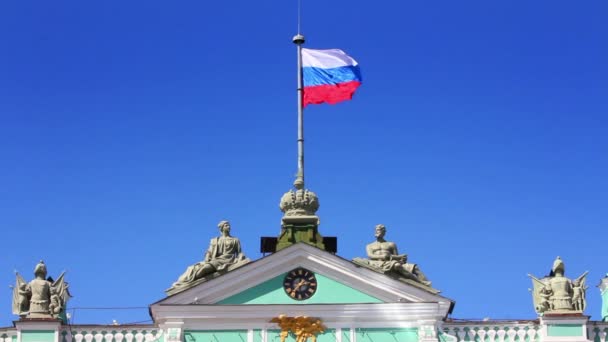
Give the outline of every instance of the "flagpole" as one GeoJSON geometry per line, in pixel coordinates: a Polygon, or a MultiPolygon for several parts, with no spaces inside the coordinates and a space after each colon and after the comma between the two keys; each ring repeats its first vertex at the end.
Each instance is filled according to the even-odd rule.
{"type": "Polygon", "coordinates": [[[304,189],[304,133],[303,110],[303,81],[302,58],[302,45],[304,44],[305,40],[304,36],[300,34],[298,29],[298,34],[293,37],[293,43],[297,45],[297,69],[298,67],[297,80],[298,84],[297,88],[298,110],[298,171],[294,185],[298,188],[304,189]]]}

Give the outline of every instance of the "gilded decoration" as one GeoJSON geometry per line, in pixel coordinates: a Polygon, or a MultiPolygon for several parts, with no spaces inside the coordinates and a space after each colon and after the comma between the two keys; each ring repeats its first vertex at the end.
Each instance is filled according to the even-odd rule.
{"type": "Polygon", "coordinates": [[[274,318],[269,322],[273,323],[277,323],[281,330],[280,335],[280,341],[285,342],[290,333],[294,335],[296,339],[296,342],[307,342],[309,338],[313,342],[317,342],[317,335],[324,332],[326,328],[320,319],[311,317],[303,316],[289,317],[285,315],[280,315],[274,318]]]}

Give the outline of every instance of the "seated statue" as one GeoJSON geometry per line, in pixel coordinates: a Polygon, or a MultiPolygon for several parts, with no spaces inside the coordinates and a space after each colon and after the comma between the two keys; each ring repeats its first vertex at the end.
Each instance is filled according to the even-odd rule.
{"type": "Polygon", "coordinates": [[[172,286],[167,292],[170,293],[175,293],[190,286],[200,279],[216,272],[225,272],[247,263],[250,261],[242,252],[240,242],[238,238],[230,236],[230,223],[227,221],[221,221],[218,225],[221,235],[211,239],[209,247],[205,255],[204,260],[190,266],[186,270],[172,286]]]}
{"type": "Polygon", "coordinates": [[[413,280],[430,287],[431,283],[422,272],[416,264],[407,263],[407,255],[398,253],[396,244],[385,240],[386,228],[384,225],[380,224],[375,227],[375,234],[376,240],[366,246],[366,250],[368,258],[356,258],[352,261],[356,263],[384,273],[394,273],[409,279],[413,280]]]}

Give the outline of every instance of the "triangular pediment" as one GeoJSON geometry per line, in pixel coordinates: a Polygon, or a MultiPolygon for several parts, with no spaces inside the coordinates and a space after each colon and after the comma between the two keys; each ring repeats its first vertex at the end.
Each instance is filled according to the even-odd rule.
{"type": "Polygon", "coordinates": [[[220,301],[216,304],[228,304],[232,305],[237,304],[247,305],[256,304],[343,304],[366,303],[383,303],[383,301],[377,298],[320,274],[315,274],[315,293],[309,298],[305,300],[298,300],[291,297],[284,289],[284,279],[291,272],[286,272],[280,275],[255,286],[220,301]]]}
{"type": "Polygon", "coordinates": [[[350,261],[303,243],[298,243],[273,254],[240,267],[225,274],[163,299],[152,305],[206,305],[289,304],[344,304],[367,303],[440,303],[451,305],[452,301],[420,286],[415,286],[359,266],[350,261]],[[299,267],[313,271],[319,281],[317,292],[307,301],[296,301],[289,298],[283,289],[283,277],[290,271],[299,267]]]}

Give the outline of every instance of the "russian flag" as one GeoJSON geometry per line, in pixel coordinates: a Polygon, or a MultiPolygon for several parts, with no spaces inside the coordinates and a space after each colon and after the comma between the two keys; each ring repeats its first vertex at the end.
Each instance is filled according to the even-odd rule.
{"type": "Polygon", "coordinates": [[[325,102],[332,104],[351,99],[355,91],[361,83],[362,79],[358,63],[351,57],[341,50],[337,49],[317,50],[302,48],[303,84],[304,82],[303,97],[303,106],[310,104],[319,104],[325,102]]]}

